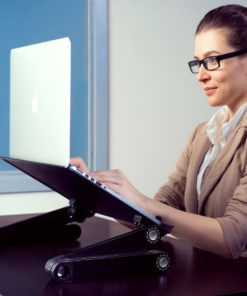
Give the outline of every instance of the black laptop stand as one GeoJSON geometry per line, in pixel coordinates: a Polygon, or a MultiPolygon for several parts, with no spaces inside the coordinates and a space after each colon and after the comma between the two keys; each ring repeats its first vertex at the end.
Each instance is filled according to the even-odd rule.
{"type": "Polygon", "coordinates": [[[67,168],[51,165],[9,158],[2,158],[2,159],[36,179],[57,192],[68,198],[70,202],[69,206],[61,209],[44,214],[0,228],[0,244],[7,244],[23,242],[76,240],[81,233],[79,224],[73,224],[73,222],[82,222],[86,219],[93,216],[96,212],[105,215],[132,223],[135,228],[129,232],[87,247],[82,248],[72,253],[55,257],[48,260],[45,266],[45,270],[49,274],[51,278],[61,283],[66,283],[97,278],[144,273],[158,273],[166,271],[170,265],[170,259],[167,253],[162,251],[156,250],[158,244],[162,236],[171,231],[171,226],[162,224],[159,220],[113,196],[104,190],[97,184],[78,175],[67,168]]]}

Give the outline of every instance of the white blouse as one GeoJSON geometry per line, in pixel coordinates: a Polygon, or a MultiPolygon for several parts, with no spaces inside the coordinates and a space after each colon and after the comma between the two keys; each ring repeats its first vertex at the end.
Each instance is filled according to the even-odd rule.
{"type": "Polygon", "coordinates": [[[200,197],[202,180],[205,172],[207,168],[214,160],[219,151],[225,146],[227,140],[234,130],[242,118],[244,114],[247,110],[247,103],[244,103],[239,109],[233,117],[229,121],[229,110],[227,106],[224,106],[215,113],[211,118],[207,124],[206,128],[206,132],[209,139],[212,144],[212,146],[206,154],[203,161],[198,174],[196,186],[198,198],[200,197]]]}

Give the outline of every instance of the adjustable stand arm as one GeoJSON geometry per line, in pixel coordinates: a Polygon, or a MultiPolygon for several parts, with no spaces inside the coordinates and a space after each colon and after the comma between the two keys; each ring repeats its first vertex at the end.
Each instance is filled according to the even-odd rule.
{"type": "Polygon", "coordinates": [[[148,226],[144,226],[124,234],[118,236],[81,249],[73,253],[63,256],[63,255],[52,258],[48,260],[45,266],[46,272],[55,280],[61,283],[66,283],[88,279],[101,278],[105,276],[109,277],[126,274],[146,273],[155,272],[163,272],[169,268],[170,262],[169,256],[164,252],[152,249],[159,243],[161,237],[166,233],[157,226],[148,226]]]}

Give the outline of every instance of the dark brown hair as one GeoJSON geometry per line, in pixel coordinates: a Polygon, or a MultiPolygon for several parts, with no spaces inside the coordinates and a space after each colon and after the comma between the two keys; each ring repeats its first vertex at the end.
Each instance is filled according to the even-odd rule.
{"type": "Polygon", "coordinates": [[[227,40],[230,46],[238,50],[245,49],[247,48],[247,7],[239,5],[231,4],[233,5],[227,5],[221,6],[210,11],[205,15],[198,25],[196,30],[196,34],[211,29],[226,29],[227,35],[227,40]]]}

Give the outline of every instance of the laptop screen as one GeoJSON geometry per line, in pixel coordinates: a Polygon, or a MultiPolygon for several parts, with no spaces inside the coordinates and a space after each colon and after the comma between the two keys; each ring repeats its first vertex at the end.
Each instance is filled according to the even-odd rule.
{"type": "Polygon", "coordinates": [[[71,43],[68,37],[12,49],[10,56],[10,151],[9,153],[10,157],[65,166],[69,164],[70,150],[70,104],[71,56],[71,43]]]}

